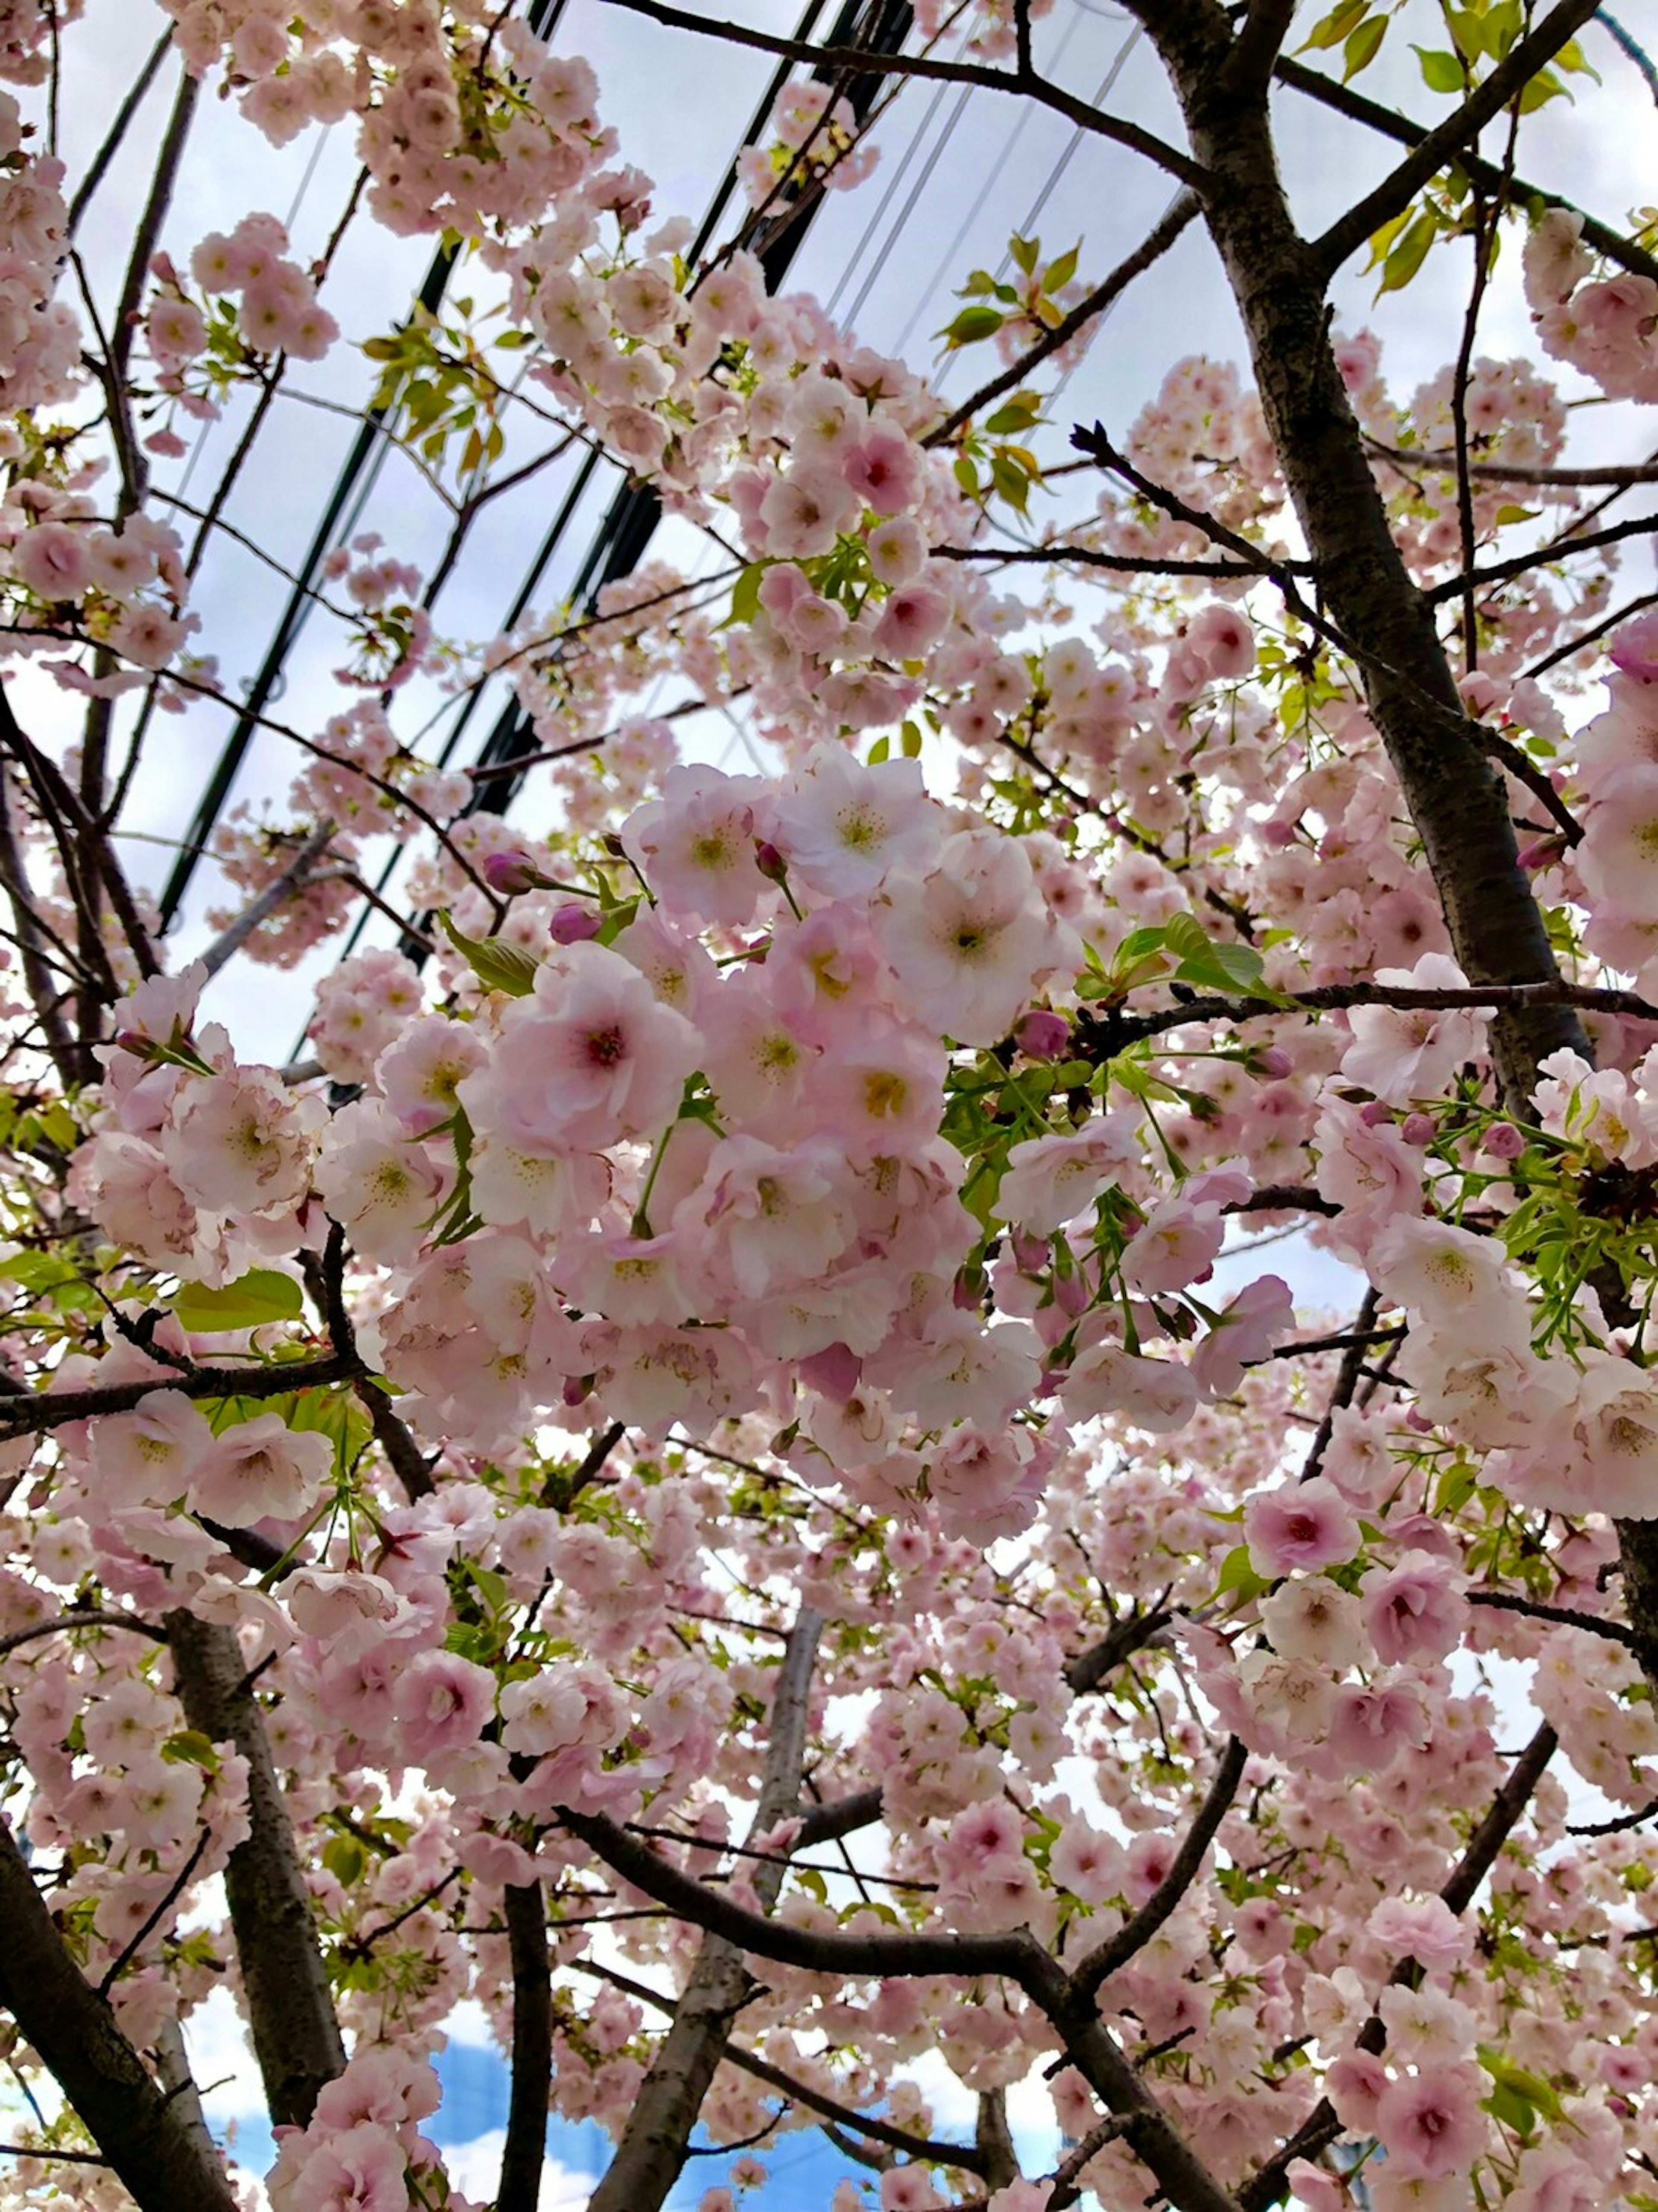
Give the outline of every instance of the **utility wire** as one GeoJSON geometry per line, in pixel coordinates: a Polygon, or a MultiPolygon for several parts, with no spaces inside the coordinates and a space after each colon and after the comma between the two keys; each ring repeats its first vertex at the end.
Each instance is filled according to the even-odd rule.
{"type": "MultiPolygon", "coordinates": [[[[343,519],[356,497],[350,529],[383,465],[385,410],[370,408],[346,456],[271,641],[210,776],[161,899],[161,927],[165,933],[177,919],[203,849],[206,848],[268,703],[278,690],[285,663],[310,618],[318,572],[341,533],[343,519]]],[[[434,256],[416,296],[419,308],[435,315],[458,257],[457,248],[441,246],[434,256]]],[[[550,36],[562,13],[566,0],[531,0],[527,21],[537,35],[550,36]]]]}
{"type": "MultiPolygon", "coordinates": [[[[660,501],[650,487],[623,481],[610,501],[566,599],[587,616],[605,586],[637,568],[661,516],[660,501]]],[[[507,812],[525,774],[506,765],[534,748],[531,716],[510,696],[500,710],[474,764],[477,769],[501,764],[501,774],[477,775],[466,811],[507,812]]],[[[829,38],[835,47],[857,44],[876,52],[896,52],[904,46],[914,18],[908,0],[845,0],[829,38]]],[[[759,139],[793,68],[785,61],[774,70],[707,210],[686,258],[694,266],[704,254],[737,189],[738,154],[759,139]]],[[[601,455],[590,451],[577,472],[507,615],[504,629],[509,632],[522,619],[601,464],[601,455]]],[[[775,293],[800,248],[816,204],[793,221],[786,204],[780,224],[757,253],[769,290],[775,293]]],[[[447,766],[484,697],[482,685],[469,695],[438,756],[437,766],[447,766]]],[[[860,120],[880,89],[877,78],[860,78],[847,97],[860,120]]],[[[823,11],[826,0],[810,0],[796,33],[796,44],[810,40],[823,11]]],[[[345,943],[345,956],[359,943],[376,909],[366,902],[345,943]]],[[[404,856],[397,849],[383,866],[374,890],[383,895],[404,856]]],[[[427,946],[411,933],[399,947],[417,966],[424,963],[427,946]]],[[[833,74],[821,68],[812,73],[821,82],[833,74]]]]}

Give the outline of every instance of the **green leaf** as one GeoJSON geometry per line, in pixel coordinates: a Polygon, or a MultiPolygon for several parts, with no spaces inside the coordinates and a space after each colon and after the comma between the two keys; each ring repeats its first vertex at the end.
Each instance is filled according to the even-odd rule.
{"type": "Polygon", "coordinates": [[[1360,23],[1345,41],[1343,82],[1346,82],[1367,67],[1376,56],[1388,29],[1388,17],[1371,16],[1360,23]]]}
{"type": "Polygon", "coordinates": [[[1342,43],[1362,20],[1366,13],[1368,0],[1342,0],[1342,4],[1337,6],[1314,27],[1303,51],[1327,49],[1342,43]]]}
{"type": "Polygon", "coordinates": [[[324,1866],[344,1888],[350,1888],[361,1878],[368,1865],[368,1854],[364,1845],[353,1835],[333,1835],[323,1844],[321,1856],[324,1866]]]}
{"type": "Polygon", "coordinates": [[[1382,263],[1411,221],[1412,212],[1407,208],[1402,214],[1380,227],[1370,238],[1370,258],[1366,269],[1373,269],[1382,263]]]}
{"type": "Polygon", "coordinates": [[[1563,81],[1551,69],[1546,69],[1532,78],[1525,87],[1518,104],[1521,115],[1533,112],[1552,99],[1560,96],[1571,99],[1563,81]]]}
{"type": "Polygon", "coordinates": [[[161,1757],[172,1763],[195,1765],[216,1774],[221,1764],[220,1753],[210,1738],[200,1731],[186,1729],[176,1732],[165,1740],[161,1747],[161,1757]]]}
{"type": "Polygon", "coordinates": [[[993,336],[1001,329],[1005,318],[999,309],[986,306],[971,306],[963,309],[945,329],[937,334],[951,351],[993,336]]]}
{"type": "Polygon", "coordinates": [[[1075,276],[1079,258],[1080,244],[1056,258],[1044,272],[1041,290],[1051,296],[1058,294],[1075,276]]]}
{"type": "Polygon", "coordinates": [[[1418,54],[1424,82],[1430,90],[1441,94],[1459,94],[1463,90],[1466,80],[1463,64],[1456,54],[1442,51],[1432,51],[1414,46],[1413,50],[1418,54]]]}
{"type": "Polygon", "coordinates": [[[1248,945],[1234,943],[1212,944],[1204,952],[1182,958],[1175,979],[1206,989],[1244,995],[1262,995],[1263,962],[1260,954],[1248,945]]]}
{"type": "Polygon", "coordinates": [[[987,434],[992,436],[1007,436],[1028,431],[1040,418],[1041,398],[1033,392],[1019,392],[1007,400],[987,418],[983,427],[987,434]]]}
{"type": "Polygon", "coordinates": [[[1009,255],[1023,274],[1028,277],[1033,274],[1040,254],[1041,246],[1039,239],[1025,240],[1015,234],[1009,241],[1009,255]]]}
{"type": "Polygon", "coordinates": [[[476,940],[458,931],[446,910],[440,917],[447,937],[487,988],[516,996],[528,995],[532,990],[538,964],[519,947],[496,936],[476,940]]]}
{"type": "Polygon", "coordinates": [[[193,1334],[249,1329],[269,1322],[296,1319],[303,1310],[301,1285],[292,1277],[276,1270],[253,1269],[222,1288],[211,1289],[197,1284],[185,1284],[170,1303],[182,1326],[193,1334]]]}
{"type": "Polygon", "coordinates": [[[1004,501],[1023,515],[1028,506],[1030,479],[1027,472],[1010,456],[1011,448],[999,448],[992,457],[991,470],[993,488],[1004,501]]]}
{"type": "Polygon", "coordinates": [[[1415,276],[1436,237],[1437,225],[1432,214],[1424,210],[1417,216],[1397,246],[1388,253],[1377,295],[1405,289],[1415,276]]]}
{"type": "Polygon", "coordinates": [[[724,627],[737,624],[752,624],[759,610],[759,593],[767,563],[757,562],[748,564],[743,570],[733,586],[730,611],[724,627]]]}
{"type": "Polygon", "coordinates": [[[1114,967],[1136,964],[1151,954],[1163,949],[1168,942],[1168,930],[1166,925],[1140,927],[1130,933],[1116,949],[1113,963],[1114,967]]]}
{"type": "Polygon", "coordinates": [[[871,766],[881,764],[887,761],[890,753],[890,738],[884,734],[872,742],[866,757],[866,764],[871,766]]]}
{"type": "Polygon", "coordinates": [[[1200,956],[1211,949],[1212,941],[1207,932],[1195,916],[1188,913],[1175,915],[1163,927],[1163,941],[1167,949],[1182,959],[1200,956]]]}
{"type": "Polygon", "coordinates": [[[902,726],[900,735],[902,752],[906,757],[915,758],[920,756],[922,746],[921,731],[914,721],[907,720],[902,726]]]}
{"type": "Polygon", "coordinates": [[[1213,1594],[1218,1597],[1235,1592],[1242,1602],[1248,1602],[1272,1589],[1271,1581],[1258,1575],[1251,1564],[1247,1545],[1239,1545],[1230,1551],[1223,1563],[1213,1594]]]}

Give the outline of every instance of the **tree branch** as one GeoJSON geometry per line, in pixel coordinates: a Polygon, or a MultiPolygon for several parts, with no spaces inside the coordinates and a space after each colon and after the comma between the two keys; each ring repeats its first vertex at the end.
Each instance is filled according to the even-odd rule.
{"type": "MultiPolygon", "coordinates": [[[[728,2042],[732,2023],[754,1990],[741,1945],[708,1928],[670,2027],[639,2090],[610,2165],[590,2200],[589,2212],[659,2212],[683,2167],[689,2137],[728,2042]]],[[[749,1838],[762,1837],[796,1810],[809,1719],[811,1683],[825,1620],[803,1606],[788,1636],[776,1679],[765,1769],[749,1838]]],[[[787,1862],[780,1856],[757,1863],[751,1879],[764,1912],[769,1913],[781,1889],[787,1862]]]]}
{"type": "Polygon", "coordinates": [[[920,441],[929,449],[946,442],[987,404],[1022,383],[1032,370],[1065,345],[1115,301],[1134,279],[1149,269],[1169,250],[1199,213],[1199,202],[1189,189],[1180,193],[1144,241],[1057,325],[1033,343],[1011,366],[987,381],[920,441]]]}
{"type": "Polygon", "coordinates": [[[545,1901],[539,1880],[505,1889],[505,1906],[513,1993],[509,2109],[495,2212],[537,2212],[545,2153],[553,2053],[553,2007],[545,1901]]]}
{"type": "Polygon", "coordinates": [[[1226,69],[1227,77],[1239,97],[1256,97],[1264,92],[1291,27],[1297,0],[1251,0],[1248,15],[1226,69]]]}
{"type": "MultiPolygon", "coordinates": [[[[1278,82],[1403,145],[1418,146],[1430,136],[1429,128],[1291,58],[1278,61],[1272,74],[1278,82]]],[[[1583,241],[1608,259],[1632,272],[1658,282],[1658,259],[1564,197],[1515,175],[1510,187],[1515,199],[1562,210],[1582,219],[1583,241]]],[[[1474,181],[1491,190],[1501,180],[1501,168],[1466,150],[1459,156],[1460,165],[1474,181]]]]}
{"type": "Polygon", "coordinates": [[[178,1690],[191,1726],[215,1742],[230,1741],[247,1762],[250,1834],[231,1851],[224,1878],[254,2046],[273,2123],[305,2126],[322,2087],[343,2071],[346,2057],[332,2006],[302,1866],[260,1711],[237,1641],[231,1632],[179,1609],[166,1616],[178,1690]]]}
{"type": "Polygon", "coordinates": [[[1169,1869],[1145,1904],[1116,1931],[1085,1955],[1071,1974],[1072,1989],[1079,2003],[1092,1999],[1102,1984],[1142,1949],[1175,1911],[1196,1877],[1209,1847],[1236,1795],[1248,1754],[1240,1739],[1230,1736],[1205,1798],[1169,1869]]]}
{"type": "MultiPolygon", "coordinates": [[[[1450,1910],[1460,1914],[1471,1902],[1523,1810],[1558,1745],[1553,1729],[1544,1723],[1513,1767],[1439,1893],[1450,1910]]],[[[1286,2168],[1298,2158],[1312,2158],[1344,2133],[1344,2126],[1328,2100],[1322,2098],[1292,2137],[1242,2186],[1237,2196],[1238,2212],[1262,2212],[1278,2201],[1286,2188],[1286,2168]]],[[[1357,2047],[1375,2055],[1384,2047],[1387,2032],[1379,2014],[1373,2014],[1356,2039],[1357,2047]]],[[[1415,1960],[1400,1962],[1389,1979],[1393,1985],[1414,1984],[1420,1976],[1415,1960]]]]}
{"type": "Polygon", "coordinates": [[[302,888],[306,878],[322,858],[336,830],[332,821],[324,821],[314,829],[279,876],[248,903],[200,957],[210,975],[221,970],[253,933],[294,892],[302,888]]]}
{"type": "MultiPolygon", "coordinates": [[[[1560,0],[1527,36],[1521,38],[1454,113],[1423,137],[1411,155],[1310,246],[1313,260],[1326,282],[1351,253],[1364,245],[1380,227],[1408,207],[1418,192],[1476,139],[1481,129],[1509,104],[1596,12],[1597,0],[1560,0]]],[[[1515,179],[1512,189],[1523,191],[1515,179]]]]}
{"type": "Polygon", "coordinates": [[[161,1375],[126,1383],[37,1393],[0,1400],[0,1439],[48,1431],[74,1422],[130,1410],[157,1390],[175,1391],[192,1400],[238,1397],[257,1400],[355,1379],[365,1371],[356,1358],[331,1352],[320,1358],[240,1369],[199,1366],[185,1376],[161,1375]]]}
{"type": "Polygon", "coordinates": [[[1042,78],[1030,82],[983,64],[949,62],[927,55],[879,54],[858,47],[824,47],[775,35],[731,21],[698,16],[661,0],[608,0],[610,3],[665,25],[811,65],[829,74],[911,76],[977,86],[1023,96],[1061,115],[1085,132],[1107,138],[1139,154],[1195,189],[1205,183],[1204,173],[1193,161],[1139,125],[1103,114],[1084,100],[1042,78]]]}
{"type": "Polygon", "coordinates": [[[1473,1588],[1465,1594],[1469,1603],[1507,1611],[1548,1623],[1576,1628],[1635,1650],[1637,1642],[1633,1632],[1624,1624],[1570,1607],[1564,1607],[1500,1591],[1473,1588]]]}
{"type": "MultiPolygon", "coordinates": [[[[729,2042],[723,2054],[725,2062],[773,2088],[790,2100],[890,2148],[902,2151],[908,2157],[951,2166],[975,2174],[981,2171],[980,2154],[975,2147],[923,2137],[871,2116],[831,2097],[755,2053],[729,2042]]],[[[671,2017],[677,2008],[673,2002],[610,1967],[585,1960],[574,1962],[579,1968],[671,2017]]]]}
{"type": "Polygon", "coordinates": [[[154,2081],[118,2026],[107,2001],[86,1983],[40,1897],[8,1825],[0,1819],[0,2002],[62,2088],[67,2100],[143,2212],[236,2212],[237,2199],[222,2164],[154,2081]]]}

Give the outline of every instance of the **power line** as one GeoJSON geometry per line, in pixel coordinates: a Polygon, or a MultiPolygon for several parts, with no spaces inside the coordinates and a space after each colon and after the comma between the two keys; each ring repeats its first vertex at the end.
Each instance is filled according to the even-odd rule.
{"type": "MultiPolygon", "coordinates": [[[[286,660],[310,618],[318,571],[339,536],[342,518],[355,494],[359,514],[384,463],[385,441],[380,434],[390,410],[371,406],[348,453],[263,662],[252,682],[201,799],[160,901],[162,931],[171,928],[267,705],[278,687],[286,660]]],[[[419,309],[435,315],[458,257],[459,246],[443,246],[436,252],[416,296],[419,309]]],[[[563,11],[566,0],[531,0],[527,21],[537,35],[550,37],[563,11]]]]}

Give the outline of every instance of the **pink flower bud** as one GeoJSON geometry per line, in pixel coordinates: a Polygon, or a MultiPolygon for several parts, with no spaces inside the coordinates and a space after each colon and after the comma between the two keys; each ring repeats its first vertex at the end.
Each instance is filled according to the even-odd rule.
{"type": "Polygon", "coordinates": [[[568,945],[590,939],[598,935],[603,927],[603,918],[597,908],[576,902],[573,902],[557,908],[551,916],[549,926],[551,938],[558,945],[568,945]]]}
{"type": "Polygon", "coordinates": [[[1433,1141],[1435,1126],[1430,1116],[1422,1112],[1412,1112],[1407,1115],[1401,1126],[1401,1135],[1406,1144],[1418,1148],[1425,1148],[1433,1141]]]}
{"type": "Polygon", "coordinates": [[[1392,1121],[1391,1109],[1383,1101],[1372,1099],[1359,1109],[1359,1121],[1365,1128],[1373,1128],[1392,1121]]]}
{"type": "Polygon", "coordinates": [[[481,864],[480,872],[490,890],[499,896],[513,897],[537,887],[542,879],[522,853],[498,852],[485,856],[481,864]]]}
{"type": "Polygon", "coordinates": [[[1491,1156],[1501,1160],[1511,1161],[1520,1157],[1525,1147],[1526,1140],[1522,1132],[1509,1122],[1500,1122],[1493,1125],[1485,1134],[1485,1148],[1491,1156]]]}
{"type": "Polygon", "coordinates": [[[1047,1265],[1050,1255],[1051,1248],[1048,1240],[1015,1229],[1011,1231],[1010,1242],[1016,1265],[1023,1274],[1035,1275],[1047,1265]]]}
{"type": "Polygon", "coordinates": [[[1054,1302],[1066,1316],[1074,1318],[1086,1310],[1090,1302],[1089,1287],[1081,1277],[1075,1274],[1056,1275],[1054,1284],[1054,1302]]]}
{"type": "Polygon", "coordinates": [[[1519,865],[1528,872],[1538,872],[1558,864],[1564,856],[1565,846],[1564,837],[1550,836],[1536,840],[1521,849],[1517,857],[1519,865]]]}
{"type": "Polygon", "coordinates": [[[1028,1057],[1042,1061],[1060,1059],[1070,1043],[1070,1024],[1062,1016],[1048,1009],[1032,1008],[1021,1018],[1013,1032],[1016,1045],[1028,1057]]]}
{"type": "Polygon", "coordinates": [[[1293,1073],[1293,1062],[1288,1054],[1279,1047],[1272,1046],[1266,1048],[1258,1054],[1257,1064],[1259,1071],[1263,1076],[1279,1079],[1288,1077],[1293,1073]]]}
{"type": "Polygon", "coordinates": [[[757,839],[755,845],[756,862],[760,873],[768,880],[780,885],[786,882],[787,865],[782,854],[775,845],[766,840],[757,839]]]}

